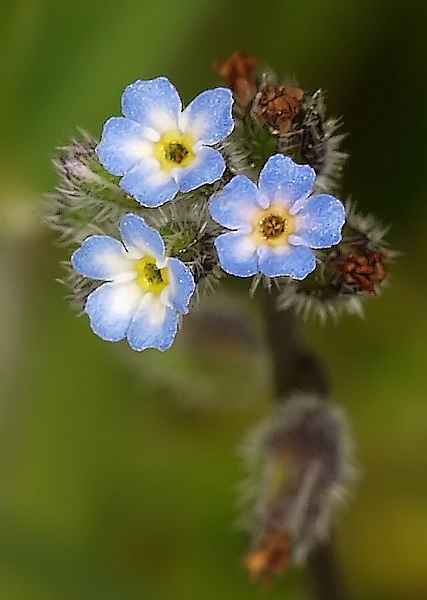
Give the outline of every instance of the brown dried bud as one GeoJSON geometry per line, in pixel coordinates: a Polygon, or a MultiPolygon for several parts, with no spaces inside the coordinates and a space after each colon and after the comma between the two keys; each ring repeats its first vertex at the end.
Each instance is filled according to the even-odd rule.
{"type": "Polygon", "coordinates": [[[387,254],[380,251],[374,251],[365,253],[355,250],[338,256],[336,261],[337,267],[336,275],[333,281],[334,286],[344,283],[360,291],[365,291],[375,295],[375,284],[380,283],[386,278],[388,271],[383,261],[387,258],[387,254]]]}
{"type": "Polygon", "coordinates": [[[289,132],[292,124],[292,120],[297,116],[301,108],[304,96],[304,92],[301,88],[294,86],[277,86],[268,82],[260,90],[255,97],[252,108],[252,116],[261,124],[267,124],[273,127],[275,133],[282,134],[289,132]]]}
{"type": "Polygon", "coordinates": [[[255,550],[247,554],[242,560],[250,574],[251,581],[256,582],[260,577],[264,577],[264,582],[268,585],[273,577],[284,572],[288,569],[290,561],[291,545],[289,536],[285,533],[270,536],[264,543],[255,550]]]}
{"type": "Polygon", "coordinates": [[[235,51],[226,61],[214,61],[212,65],[213,69],[222,77],[227,81],[234,94],[236,100],[242,107],[246,107],[255,94],[257,85],[256,87],[255,69],[257,65],[257,59],[249,55],[247,55],[239,51],[235,51]]]}

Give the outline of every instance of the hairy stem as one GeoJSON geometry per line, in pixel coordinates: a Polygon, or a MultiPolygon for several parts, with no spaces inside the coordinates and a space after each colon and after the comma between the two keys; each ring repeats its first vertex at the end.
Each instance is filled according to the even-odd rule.
{"type": "MultiPolygon", "coordinates": [[[[271,354],[277,395],[279,400],[284,400],[295,391],[316,393],[326,401],[329,395],[329,383],[326,372],[320,360],[306,345],[301,335],[298,325],[298,318],[293,310],[278,311],[276,307],[277,294],[274,289],[265,294],[264,301],[267,340],[271,354]]],[[[307,570],[312,582],[313,596],[314,600],[342,600],[349,597],[343,589],[339,567],[330,542],[318,546],[311,554],[308,560],[307,570]]]]}

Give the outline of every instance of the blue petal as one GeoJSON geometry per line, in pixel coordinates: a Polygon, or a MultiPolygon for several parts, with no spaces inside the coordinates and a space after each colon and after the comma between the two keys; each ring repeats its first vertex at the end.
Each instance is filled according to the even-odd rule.
{"type": "Polygon", "coordinates": [[[259,271],[256,244],[252,241],[251,237],[244,233],[238,232],[231,232],[220,235],[215,241],[215,246],[217,250],[220,262],[223,270],[230,274],[242,277],[250,276],[255,274],[259,271]]]}
{"type": "Polygon", "coordinates": [[[164,77],[159,77],[152,80],[138,80],[126,87],[122,97],[122,111],[125,116],[139,123],[145,128],[153,129],[158,132],[162,133],[168,130],[176,130],[178,126],[178,117],[181,111],[181,101],[176,89],[168,79],[164,77]]]}
{"type": "Polygon", "coordinates": [[[138,147],[144,144],[142,137],[142,129],[140,125],[134,121],[123,117],[112,117],[105,123],[101,140],[95,149],[101,163],[108,171],[114,175],[123,175],[137,163],[140,159],[137,151],[138,147]]]}
{"type": "Polygon", "coordinates": [[[178,185],[170,174],[160,169],[158,162],[154,159],[147,159],[142,161],[131,169],[120,181],[119,186],[134,197],[144,206],[153,208],[157,207],[174,198],[178,190],[178,185]]]}
{"type": "Polygon", "coordinates": [[[157,299],[153,300],[150,299],[151,294],[147,294],[141,303],[132,320],[127,336],[130,347],[138,352],[148,348],[155,348],[162,351],[167,350],[171,345],[175,337],[178,327],[178,316],[175,310],[162,304],[157,299]]]}
{"type": "Polygon", "coordinates": [[[316,268],[316,258],[314,254],[310,249],[303,246],[279,246],[273,247],[266,245],[261,245],[258,250],[260,271],[266,275],[271,277],[280,276],[288,276],[299,280],[303,279],[316,268]]]}
{"type": "Polygon", "coordinates": [[[220,141],[229,135],[232,131],[234,127],[234,122],[232,116],[233,97],[231,91],[225,88],[216,88],[216,89],[204,91],[195,98],[186,108],[180,118],[180,127],[181,131],[190,133],[196,140],[208,145],[212,145],[220,141]]]}
{"type": "Polygon", "coordinates": [[[104,340],[116,342],[126,337],[132,318],[139,303],[141,298],[141,290],[135,282],[118,283],[114,282],[101,285],[88,296],[85,307],[86,312],[90,318],[90,323],[93,331],[104,340]]]}
{"type": "Polygon", "coordinates": [[[283,201],[291,208],[295,201],[307,198],[314,184],[316,173],[309,165],[299,165],[292,161],[290,157],[278,154],[269,158],[260,174],[259,181],[260,190],[272,201],[283,201]]]}
{"type": "Polygon", "coordinates": [[[157,230],[147,225],[143,218],[134,214],[128,213],[122,218],[120,226],[122,240],[128,250],[137,257],[151,255],[158,259],[162,259],[164,255],[165,249],[164,243],[162,238],[157,230]]]}
{"type": "Polygon", "coordinates": [[[126,253],[122,244],[117,240],[108,236],[91,236],[84,241],[80,248],[75,251],[71,257],[71,261],[74,269],[80,274],[94,279],[109,280],[121,275],[132,272],[132,263],[126,253]]]}
{"type": "Polygon", "coordinates": [[[181,191],[186,192],[190,191],[206,183],[213,183],[221,177],[225,169],[225,162],[223,157],[220,152],[209,147],[203,147],[197,152],[197,156],[188,168],[178,168],[174,170],[174,176],[181,191]]]}
{"type": "Polygon", "coordinates": [[[251,224],[252,219],[257,211],[261,210],[258,187],[247,177],[242,175],[237,175],[222,190],[212,196],[210,204],[210,212],[213,219],[225,227],[232,229],[239,229],[244,228],[251,224]]]}
{"type": "Polygon", "coordinates": [[[343,205],[336,197],[326,194],[311,196],[298,213],[297,218],[300,225],[295,234],[300,239],[302,244],[314,248],[327,248],[338,243],[341,239],[341,229],[345,221],[345,210],[343,205]]]}
{"type": "Polygon", "coordinates": [[[170,271],[172,276],[170,283],[170,298],[175,310],[183,314],[187,314],[189,301],[195,289],[195,284],[193,276],[189,268],[179,260],[175,258],[169,258],[167,261],[166,266],[170,271]]]}

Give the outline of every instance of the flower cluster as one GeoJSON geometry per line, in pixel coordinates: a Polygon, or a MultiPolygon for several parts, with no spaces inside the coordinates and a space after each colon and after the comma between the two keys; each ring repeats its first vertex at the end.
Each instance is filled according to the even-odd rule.
{"type": "Polygon", "coordinates": [[[182,314],[224,275],[252,278],[251,292],[263,279],[267,288],[273,281],[278,290],[281,307],[298,306],[307,294],[307,306],[320,296],[321,314],[325,288],[335,300],[349,299],[348,305],[361,295],[373,294],[386,275],[383,262],[388,255],[381,246],[355,255],[353,246],[342,248],[348,230],[345,207],[332,193],[345,155],[337,150],[341,136],[333,136],[338,121],[326,119],[323,93],[308,94],[297,85],[278,85],[272,73],[257,75],[255,58],[235,52],[229,60],[214,65],[230,86],[203,91],[184,108],[177,90],[165,76],[128,85],[122,96],[122,115],[106,120],[99,144],[86,134],[83,140],[65,147],[55,164],[62,182],[49,200],[48,221],[66,243],[83,245],[72,256],[65,282],[72,290],[72,300],[89,314],[92,330],[103,339],[114,341],[126,338],[133,349],[167,349],[173,342],[182,314]],[[155,251],[141,241],[138,254],[125,235],[130,223],[141,239],[156,238],[155,251]],[[124,246],[115,238],[120,229],[124,246]],[[177,303],[176,295],[186,299],[177,303]]]}
{"type": "MultiPolygon", "coordinates": [[[[222,154],[212,147],[230,134],[234,126],[232,115],[232,95],[228,89],[220,88],[204,92],[198,96],[183,110],[178,92],[168,79],[161,77],[148,81],[137,81],[127,87],[122,97],[123,117],[112,117],[105,124],[101,140],[95,150],[101,164],[110,174],[121,177],[118,186],[145,207],[155,208],[175,198],[178,192],[188,192],[206,184],[211,184],[221,177],[226,167],[222,154]]],[[[164,351],[170,347],[177,332],[179,315],[187,313],[189,301],[195,289],[195,282],[192,270],[176,257],[166,257],[164,241],[159,232],[147,224],[142,216],[129,213],[121,217],[120,226],[123,244],[111,236],[94,235],[87,238],[71,258],[72,266],[80,276],[107,281],[88,295],[84,306],[93,331],[104,340],[117,341],[127,338],[129,345],[136,351],[153,348],[164,351]]]]}
{"type": "Polygon", "coordinates": [[[361,314],[364,299],[378,295],[387,277],[387,261],[394,256],[384,242],[385,231],[371,218],[359,214],[353,203],[344,205],[335,195],[346,154],[339,148],[344,136],[337,133],[342,121],[327,116],[324,91],[306,91],[295,81],[279,81],[273,71],[257,71],[257,59],[237,51],[227,60],[214,62],[214,68],[228,86],[203,91],[184,108],[178,92],[166,77],[137,81],[127,86],[122,96],[122,115],[107,119],[99,142],[86,133],[61,149],[54,163],[60,181],[46,202],[46,221],[59,235],[60,242],[73,248],[63,282],[70,288],[70,301],[88,315],[92,332],[110,343],[126,340],[133,351],[153,348],[163,352],[172,346],[184,316],[226,275],[250,281],[247,289],[251,296],[261,282],[267,292],[268,326],[274,345],[278,337],[286,336],[286,348],[280,344],[276,354],[286,349],[285,366],[294,362],[294,379],[286,383],[287,400],[248,442],[250,477],[247,518],[243,525],[250,538],[250,548],[243,561],[253,578],[269,579],[303,560],[329,528],[331,512],[352,477],[347,430],[340,412],[330,406],[323,394],[323,376],[314,384],[320,370],[309,355],[297,354],[301,341],[292,339],[297,312],[313,313],[323,320],[345,311],[361,314]],[[302,395],[300,382],[315,386],[302,395]]]}

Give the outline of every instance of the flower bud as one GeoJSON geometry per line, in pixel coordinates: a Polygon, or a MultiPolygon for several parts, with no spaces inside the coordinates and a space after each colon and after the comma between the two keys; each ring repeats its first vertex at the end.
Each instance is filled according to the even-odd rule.
{"type": "Polygon", "coordinates": [[[257,63],[256,58],[239,51],[235,51],[226,61],[214,61],[212,67],[219,75],[225,79],[233,92],[236,102],[243,108],[247,106],[254,95],[256,91],[256,85],[255,70],[257,63]]]}
{"type": "Polygon", "coordinates": [[[133,201],[117,186],[118,179],[110,174],[101,166],[95,153],[96,140],[85,132],[81,141],[73,139],[69,145],[59,148],[59,156],[52,161],[58,177],[58,182],[54,193],[48,196],[44,205],[45,218],[49,226],[59,233],[59,242],[65,245],[78,244],[90,235],[103,233],[109,235],[115,234],[120,219],[133,205],[133,201]]]}
{"type": "Polygon", "coordinates": [[[293,397],[274,410],[271,416],[250,436],[245,449],[250,474],[246,487],[246,501],[250,505],[243,524],[251,539],[251,548],[243,561],[254,579],[263,576],[268,580],[272,576],[287,569],[288,565],[302,563],[316,543],[328,536],[331,520],[337,504],[343,497],[348,483],[354,475],[350,459],[350,442],[345,422],[341,411],[314,395],[302,395],[293,397]]]}
{"type": "Polygon", "coordinates": [[[261,87],[254,100],[251,111],[253,118],[261,125],[267,124],[272,127],[272,133],[279,134],[283,134],[288,133],[291,128],[293,120],[298,114],[302,105],[304,94],[303,90],[296,86],[284,86],[267,83],[261,87]]]}

